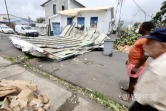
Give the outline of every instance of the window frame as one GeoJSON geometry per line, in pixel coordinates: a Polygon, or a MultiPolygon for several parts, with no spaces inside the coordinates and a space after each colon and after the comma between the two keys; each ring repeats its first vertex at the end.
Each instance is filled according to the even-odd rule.
{"type": "Polygon", "coordinates": [[[67,17],[67,25],[72,25],[73,21],[72,23],[72,17],[67,17]],[[69,24],[68,20],[71,19],[71,24],[69,24]]]}
{"type": "Polygon", "coordinates": [[[98,26],[98,21],[99,17],[91,17],[90,20],[90,27],[93,28],[97,28],[98,26]],[[97,21],[96,26],[97,27],[93,26],[92,25],[96,24],[93,22],[97,21]]]}
{"type": "Polygon", "coordinates": [[[56,4],[53,4],[53,14],[56,15],[57,13],[56,4]]]}

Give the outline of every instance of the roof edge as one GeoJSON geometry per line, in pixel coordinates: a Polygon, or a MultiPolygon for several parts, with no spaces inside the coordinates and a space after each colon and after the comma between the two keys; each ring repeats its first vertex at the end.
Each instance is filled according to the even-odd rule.
{"type": "Polygon", "coordinates": [[[84,7],[85,9],[86,7],[86,6],[79,2],[75,0],[73,1],[80,5],[84,7]]]}
{"type": "Polygon", "coordinates": [[[45,5],[46,4],[52,1],[53,0],[48,0],[42,4],[41,5],[43,8],[45,5]]]}

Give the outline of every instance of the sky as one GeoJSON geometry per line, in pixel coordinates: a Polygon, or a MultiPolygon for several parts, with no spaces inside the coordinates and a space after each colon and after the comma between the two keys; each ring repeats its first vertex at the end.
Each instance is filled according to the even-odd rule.
{"type": "MultiPolygon", "coordinates": [[[[28,18],[28,16],[34,20],[36,20],[37,17],[43,17],[45,16],[45,12],[43,7],[39,6],[43,3],[48,0],[5,0],[7,1],[8,9],[9,13],[14,15],[20,17],[28,18]]],[[[150,20],[152,15],[154,16],[160,9],[161,5],[164,0],[135,0],[139,5],[147,14],[147,16],[146,21],[150,20]]],[[[124,0],[121,15],[121,19],[124,20],[124,21],[126,25],[130,24],[133,18],[136,14],[138,10],[138,8],[133,1],[134,0],[124,0]]],[[[117,13],[118,12],[115,20],[118,21],[120,16],[119,14],[120,10],[120,7],[118,8],[116,8],[118,0],[76,0],[78,1],[87,7],[107,6],[113,6],[115,10],[117,9],[117,13]]],[[[134,17],[133,23],[137,22],[141,22],[145,21],[145,16],[143,12],[141,11],[140,10],[135,18],[134,17]]],[[[0,14],[2,14],[6,13],[5,3],[4,0],[0,0],[0,14]]]]}

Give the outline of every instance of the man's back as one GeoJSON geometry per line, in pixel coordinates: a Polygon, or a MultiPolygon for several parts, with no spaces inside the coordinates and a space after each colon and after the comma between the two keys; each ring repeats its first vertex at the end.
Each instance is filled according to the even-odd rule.
{"type": "MultiPolygon", "coordinates": [[[[131,64],[136,65],[139,61],[141,57],[144,53],[143,49],[143,45],[146,44],[147,40],[146,38],[139,38],[134,44],[130,51],[129,52],[129,56],[128,54],[129,61],[128,59],[129,64],[131,64]]],[[[142,65],[144,66],[147,64],[145,63],[142,65]]]]}
{"type": "Polygon", "coordinates": [[[166,109],[166,53],[165,53],[160,56],[160,57],[156,59],[151,63],[150,64],[146,71],[144,72],[137,85],[135,90],[135,94],[136,100],[140,103],[144,105],[148,105],[147,104],[155,108],[160,110],[161,111],[165,111],[166,109]]]}

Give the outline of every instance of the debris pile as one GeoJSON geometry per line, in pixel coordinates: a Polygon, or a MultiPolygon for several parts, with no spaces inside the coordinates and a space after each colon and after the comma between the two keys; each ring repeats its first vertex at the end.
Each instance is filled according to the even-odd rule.
{"type": "Polygon", "coordinates": [[[37,95],[37,86],[31,81],[13,80],[1,80],[0,83],[0,111],[47,111],[50,107],[49,100],[48,96],[43,94],[44,95],[37,95]]]}
{"type": "Polygon", "coordinates": [[[95,49],[99,49],[104,47],[104,40],[110,38],[105,34],[101,34],[97,31],[98,30],[85,28],[85,30],[83,31],[79,29],[76,28],[75,24],[74,24],[66,26],[66,27],[62,32],[60,36],[48,37],[35,37],[37,38],[31,37],[21,37],[23,38],[15,37],[10,37],[11,42],[12,42],[15,47],[22,50],[23,52],[28,53],[34,56],[39,57],[46,57],[54,60],[61,61],[72,57],[86,53],[94,50],[95,49]]]}

